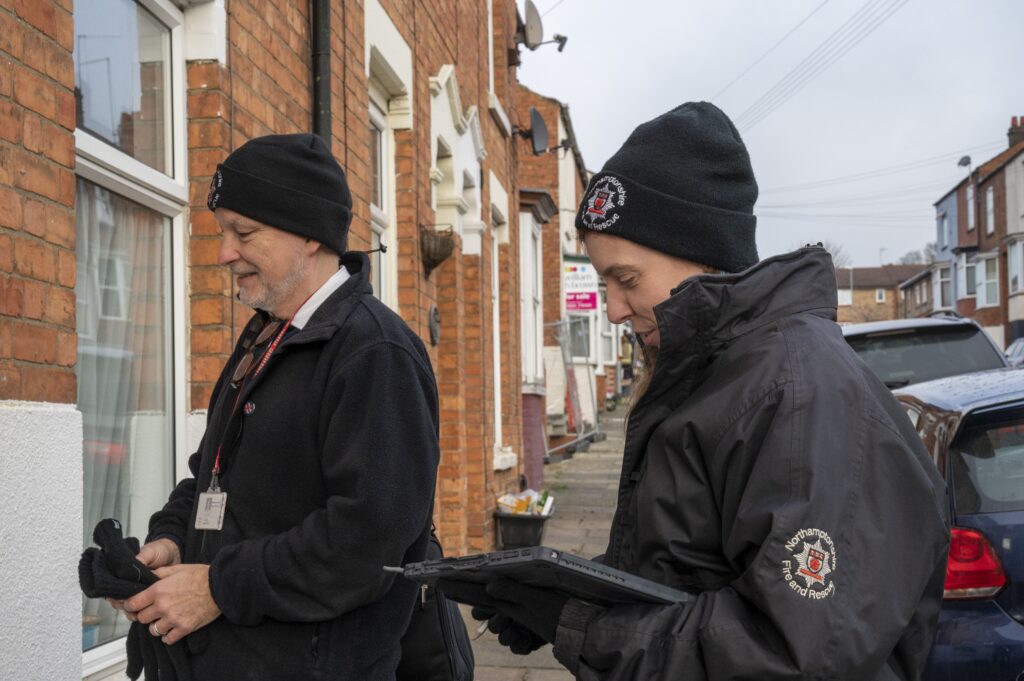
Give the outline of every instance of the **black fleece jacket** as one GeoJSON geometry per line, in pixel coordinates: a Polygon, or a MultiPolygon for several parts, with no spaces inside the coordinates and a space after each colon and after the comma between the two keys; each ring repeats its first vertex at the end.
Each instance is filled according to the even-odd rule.
{"type": "MultiPolygon", "coordinates": [[[[366,255],[351,253],[342,258],[352,276],[319,307],[305,327],[284,339],[257,378],[244,385],[237,412],[230,414],[238,393],[229,381],[243,350],[237,345],[213,392],[204,439],[189,463],[194,477],[179,482],[164,509],[151,518],[150,537],[169,536],[183,543],[183,562],[210,564],[210,591],[224,615],[187,638],[195,678],[229,681],[237,679],[315,679],[392,680],[399,658],[399,644],[415,600],[417,586],[380,569],[425,558],[439,450],[437,390],[429,359],[421,342],[398,316],[372,296],[366,255]],[[209,486],[215,453],[223,439],[220,486],[228,495],[222,531],[195,531],[196,500],[209,486]]],[[[252,320],[241,336],[253,333],[252,320]]]]}

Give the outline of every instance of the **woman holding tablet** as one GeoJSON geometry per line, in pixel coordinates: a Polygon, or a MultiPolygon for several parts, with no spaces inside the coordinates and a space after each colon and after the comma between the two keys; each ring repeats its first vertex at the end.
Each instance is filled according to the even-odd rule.
{"type": "Polygon", "coordinates": [[[687,103],[640,126],[588,185],[575,224],[595,267],[606,281],[608,315],[613,323],[629,323],[648,362],[629,415],[618,503],[604,564],[698,595],[678,605],[643,604],[601,607],[554,592],[502,581],[486,587],[486,598],[462,596],[494,611],[490,627],[518,653],[552,642],[556,658],[581,680],[695,679],[919,679],[929,651],[943,592],[949,526],[945,486],[910,424],[891,395],[848,347],[835,321],[837,297],[834,265],[825,249],[812,247],[758,261],[753,208],[758,191],[746,149],[730,119],[710,103],[687,103]]]}

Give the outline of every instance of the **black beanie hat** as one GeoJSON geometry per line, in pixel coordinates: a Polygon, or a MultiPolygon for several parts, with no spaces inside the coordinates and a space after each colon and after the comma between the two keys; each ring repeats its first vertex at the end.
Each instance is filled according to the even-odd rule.
{"type": "Polygon", "coordinates": [[[259,222],[318,241],[340,254],[345,252],[351,216],[352,201],[345,174],[323,139],[312,133],[264,136],[252,139],[233,152],[219,165],[212,180],[207,200],[208,207],[213,210],[219,207],[228,208],[259,222]]]}
{"type": "Polygon", "coordinates": [[[721,110],[707,102],[690,102],[637,127],[618,151],[590,181],[576,216],[576,229],[606,232],[665,253],[729,272],[738,272],[758,262],[755,238],[756,219],[752,211],[758,192],[748,154],[736,128],[721,110]]]}

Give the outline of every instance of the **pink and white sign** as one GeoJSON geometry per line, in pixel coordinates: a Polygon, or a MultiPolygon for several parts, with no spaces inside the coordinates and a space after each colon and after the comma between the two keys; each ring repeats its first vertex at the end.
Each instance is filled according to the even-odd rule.
{"type": "Polygon", "coordinates": [[[566,294],[566,308],[568,311],[597,310],[597,292],[570,292],[566,294]]]}
{"type": "Polygon", "coordinates": [[[598,291],[599,279],[595,268],[589,262],[571,261],[564,264],[563,278],[566,306],[566,311],[586,311],[598,309],[598,291]]]}

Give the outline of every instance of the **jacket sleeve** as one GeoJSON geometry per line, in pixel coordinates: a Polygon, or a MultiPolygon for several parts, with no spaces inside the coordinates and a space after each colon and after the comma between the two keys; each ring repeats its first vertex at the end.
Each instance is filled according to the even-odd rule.
{"type": "MultiPolygon", "coordinates": [[[[667,606],[637,605],[602,608],[571,600],[561,614],[554,655],[583,681],[670,679],[722,681],[729,679],[916,679],[928,650],[941,599],[948,534],[943,483],[891,396],[851,390],[846,403],[785,387],[765,397],[717,434],[704,432],[701,443],[682,445],[677,437],[669,447],[702,447],[700,456],[716,489],[723,553],[739,577],[721,589],[702,592],[691,602],[667,606]],[[901,642],[908,643],[909,654],[900,653],[901,642]]],[[[693,457],[695,452],[679,450],[672,456],[693,457]]]]}
{"type": "Polygon", "coordinates": [[[320,408],[323,422],[321,464],[328,503],[288,531],[223,547],[211,562],[210,577],[212,596],[229,621],[247,626],[269,618],[285,621],[324,621],[376,600],[391,588],[395,574],[383,572],[382,567],[402,565],[406,553],[429,524],[439,452],[437,393],[433,375],[424,358],[415,356],[408,347],[382,339],[351,355],[334,371],[320,408]]]}
{"type": "Polygon", "coordinates": [[[202,443],[197,451],[190,456],[188,464],[192,476],[180,480],[172,491],[167,502],[161,510],[153,514],[150,519],[148,541],[166,537],[175,542],[178,546],[180,555],[184,556],[183,548],[194,503],[197,483],[196,478],[203,448],[202,443]]]}

